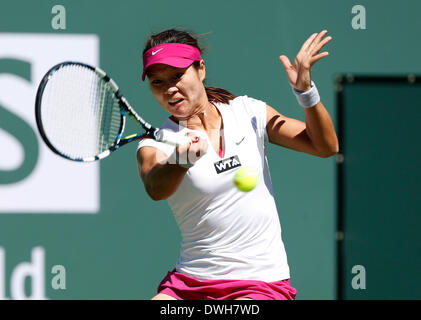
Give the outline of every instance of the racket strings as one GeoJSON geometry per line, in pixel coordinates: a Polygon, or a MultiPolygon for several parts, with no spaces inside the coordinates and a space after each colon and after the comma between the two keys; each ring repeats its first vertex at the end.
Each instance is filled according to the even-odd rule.
{"type": "Polygon", "coordinates": [[[116,140],[118,134],[120,130],[121,122],[120,110],[118,102],[115,98],[113,93],[110,87],[109,83],[101,80],[98,84],[98,92],[93,92],[93,97],[97,105],[104,106],[103,108],[98,108],[98,117],[100,129],[98,132],[97,140],[99,149],[98,150],[99,153],[109,149],[116,140]]]}
{"type": "Polygon", "coordinates": [[[121,122],[120,107],[108,83],[92,70],[80,65],[66,65],[52,73],[44,89],[42,101],[41,113],[44,130],[52,145],[62,154],[73,159],[80,159],[94,157],[109,149],[115,142],[120,132],[121,122]]]}

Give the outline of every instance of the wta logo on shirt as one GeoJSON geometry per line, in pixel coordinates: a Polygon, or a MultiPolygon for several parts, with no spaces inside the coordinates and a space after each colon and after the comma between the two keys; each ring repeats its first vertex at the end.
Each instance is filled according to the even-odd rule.
{"type": "Polygon", "coordinates": [[[230,158],[224,159],[214,163],[214,164],[217,174],[219,174],[237,167],[241,166],[240,160],[239,159],[237,155],[231,157],[230,158]]]}

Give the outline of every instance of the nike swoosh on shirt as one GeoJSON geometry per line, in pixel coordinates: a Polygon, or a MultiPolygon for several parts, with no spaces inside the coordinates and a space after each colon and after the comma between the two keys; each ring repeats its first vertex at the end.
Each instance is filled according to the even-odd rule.
{"type": "Polygon", "coordinates": [[[164,48],[161,48],[156,51],[152,51],[152,53],[150,54],[154,55],[163,49],[164,48]]]}
{"type": "Polygon", "coordinates": [[[238,145],[245,139],[245,135],[240,141],[236,142],[237,146],[238,145]]]}

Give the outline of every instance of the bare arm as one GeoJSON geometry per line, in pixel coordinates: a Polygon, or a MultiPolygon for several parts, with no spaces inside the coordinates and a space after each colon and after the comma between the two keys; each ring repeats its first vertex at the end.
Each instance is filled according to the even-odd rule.
{"type": "Polygon", "coordinates": [[[306,122],[287,117],[281,114],[269,105],[266,107],[267,111],[267,120],[266,129],[268,134],[269,142],[278,145],[297,151],[324,158],[331,156],[338,152],[338,142],[334,128],[330,117],[321,102],[306,112],[306,122]],[[310,133],[315,132],[315,134],[310,133]]]}
{"type": "MultiPolygon", "coordinates": [[[[269,106],[267,106],[267,129],[270,142],[296,150],[325,158],[335,154],[339,151],[338,141],[332,121],[327,111],[320,101],[316,105],[310,106],[304,108],[305,116],[305,123],[301,121],[285,117],[269,106]]],[[[331,37],[322,38],[327,34],[327,30],[323,30],[322,32],[313,34],[305,41],[292,64],[288,58],[284,55],[279,57],[285,69],[289,83],[296,91],[305,92],[311,88],[311,76],[310,69],[314,63],[328,56],[328,52],[319,53],[322,48],[333,38],[331,37]]]]}
{"type": "Polygon", "coordinates": [[[161,151],[153,147],[143,147],[138,150],[137,155],[138,173],[144,184],[146,191],[151,198],[156,201],[165,199],[172,195],[177,189],[188,169],[176,164],[170,164],[168,163],[162,164],[156,159],[163,159],[167,156],[161,151]]]}
{"type": "Polygon", "coordinates": [[[322,153],[322,157],[329,157],[339,152],[339,145],[337,136],[334,127],[332,120],[327,111],[320,101],[316,106],[309,108],[304,108],[306,121],[306,132],[312,142],[313,146],[322,153]]]}
{"type": "MultiPolygon", "coordinates": [[[[188,169],[177,164],[171,161],[167,161],[168,157],[165,153],[158,149],[150,146],[146,146],[139,149],[137,153],[137,157],[138,173],[144,184],[146,191],[151,198],[156,201],[166,199],[176,191],[183,179],[188,169]]],[[[199,137],[192,133],[186,135],[192,139],[192,144],[189,144],[177,146],[176,152],[180,155],[180,158],[188,160],[194,158],[190,156],[194,153],[196,160],[206,153],[208,146],[206,140],[199,137]]]]}

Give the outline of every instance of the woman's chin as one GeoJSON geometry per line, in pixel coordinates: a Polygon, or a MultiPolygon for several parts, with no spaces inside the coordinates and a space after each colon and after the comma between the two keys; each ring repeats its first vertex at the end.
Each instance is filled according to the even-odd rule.
{"type": "Polygon", "coordinates": [[[190,118],[191,116],[191,115],[189,111],[190,110],[186,110],[184,108],[178,109],[172,111],[173,116],[180,120],[186,120],[190,118]]]}
{"type": "Polygon", "coordinates": [[[170,112],[175,119],[179,121],[189,120],[187,119],[189,119],[189,115],[183,112],[177,111],[172,110],[174,111],[170,112]]]}

